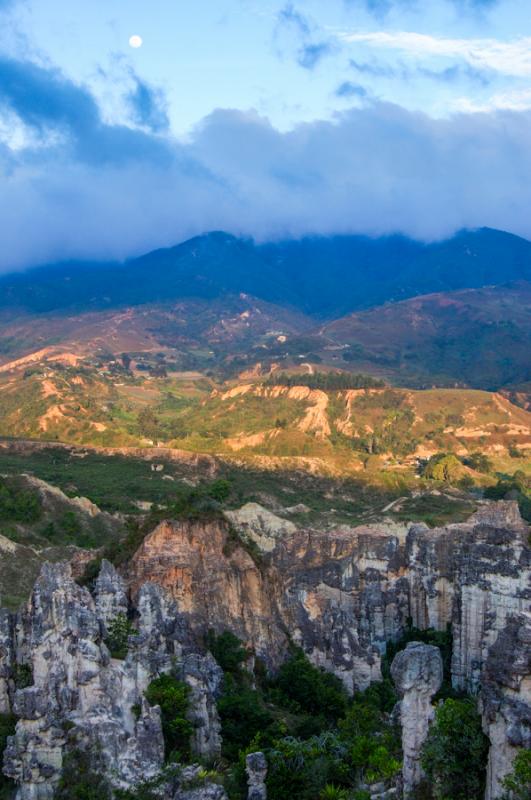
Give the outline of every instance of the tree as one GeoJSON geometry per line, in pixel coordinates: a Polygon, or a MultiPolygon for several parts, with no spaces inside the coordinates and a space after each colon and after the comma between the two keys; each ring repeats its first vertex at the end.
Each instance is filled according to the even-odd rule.
{"type": "Polygon", "coordinates": [[[455,483],[463,477],[464,469],[460,461],[452,454],[448,454],[440,453],[430,458],[422,473],[423,477],[433,480],[449,483],[455,483]]]}
{"type": "Polygon", "coordinates": [[[128,640],[130,635],[134,633],[132,624],[124,613],[119,613],[109,624],[108,629],[108,633],[105,639],[105,642],[113,658],[124,660],[127,656],[128,650],[128,640]]]}
{"type": "Polygon", "coordinates": [[[190,741],[194,728],[187,718],[189,703],[190,688],[183,682],[178,680],[173,675],[161,675],[150,683],[145,693],[146,698],[150,705],[158,705],[161,710],[162,727],[165,745],[166,758],[173,760],[186,760],[190,755],[190,741]]]}
{"type": "Polygon", "coordinates": [[[448,699],[437,708],[434,722],[423,747],[421,759],[422,766],[432,787],[435,800],[479,800],[483,797],[488,749],[488,739],[482,732],[480,716],[477,712],[474,701],[470,699],[457,700],[448,699]]]}
{"type": "Polygon", "coordinates": [[[159,436],[160,430],[159,421],[150,407],[145,407],[138,415],[138,427],[141,435],[148,438],[155,439],[159,436]]]}

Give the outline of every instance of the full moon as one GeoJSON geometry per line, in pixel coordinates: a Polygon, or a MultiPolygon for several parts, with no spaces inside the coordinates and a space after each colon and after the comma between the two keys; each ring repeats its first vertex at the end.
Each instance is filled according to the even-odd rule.
{"type": "Polygon", "coordinates": [[[137,35],[132,35],[129,40],[129,44],[131,47],[136,49],[141,47],[143,43],[141,36],[137,35]]]}

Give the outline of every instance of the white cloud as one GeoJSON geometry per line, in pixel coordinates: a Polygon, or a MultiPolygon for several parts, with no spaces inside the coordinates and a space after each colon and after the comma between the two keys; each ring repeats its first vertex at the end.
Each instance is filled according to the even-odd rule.
{"type": "Polygon", "coordinates": [[[489,113],[498,110],[523,111],[531,109],[531,89],[526,89],[496,93],[483,102],[477,102],[468,97],[459,97],[452,106],[455,111],[467,113],[489,113]]]}
{"type": "Polygon", "coordinates": [[[439,57],[460,58],[476,68],[492,70],[507,76],[522,77],[531,77],[531,37],[523,37],[510,41],[503,41],[495,39],[458,39],[437,37],[425,34],[404,31],[396,32],[377,31],[365,33],[341,33],[338,38],[347,43],[361,43],[378,48],[386,48],[419,57],[439,57]]]}

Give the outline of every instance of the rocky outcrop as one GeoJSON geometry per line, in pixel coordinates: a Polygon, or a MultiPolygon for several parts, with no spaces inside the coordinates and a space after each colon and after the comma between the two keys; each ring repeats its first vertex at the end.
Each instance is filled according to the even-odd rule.
{"type": "Polygon", "coordinates": [[[522,612],[529,606],[531,569],[527,533],[515,503],[503,502],[486,506],[467,522],[432,530],[419,523],[402,529],[378,525],[331,531],[292,530],[291,524],[273,525],[268,512],[260,513],[254,508],[232,514],[231,520],[242,536],[262,548],[263,556],[259,565],[246,549],[245,540],[239,546],[223,520],[206,523],[162,523],[148,536],[133,559],[128,577],[134,594],[147,579],[159,583],[196,630],[231,629],[273,668],[283,659],[287,645],[286,630],[314,662],[338,674],[349,690],[362,689],[380,676],[380,660],[387,641],[399,638],[410,618],[416,627],[443,630],[451,624],[456,635],[453,662],[454,683],[459,688],[478,690],[482,663],[509,615],[522,612]]]}
{"type": "Polygon", "coordinates": [[[108,632],[109,625],[121,615],[127,615],[128,611],[128,600],[125,583],[112,564],[106,560],[102,560],[101,567],[95,583],[95,595],[96,611],[98,618],[103,625],[105,632],[108,632]]]}
{"type": "Polygon", "coordinates": [[[209,522],[163,522],[147,537],[133,558],[128,574],[133,600],[145,582],[150,581],[161,586],[180,612],[186,615],[194,631],[200,635],[210,629],[220,632],[229,628],[243,640],[252,644],[259,653],[264,655],[270,665],[281,663],[287,646],[287,636],[280,630],[278,614],[274,605],[275,595],[269,580],[244,548],[231,541],[227,523],[221,520],[209,522]]]}
{"type": "Polygon", "coordinates": [[[528,544],[529,527],[522,522],[516,502],[502,502],[486,506],[474,515],[469,522],[459,527],[458,555],[452,575],[455,594],[452,618],[454,645],[452,661],[452,677],[455,688],[476,692],[479,688],[482,666],[485,662],[490,648],[504,630],[509,618],[528,612],[531,608],[531,550],[528,544]]]}
{"type": "Polygon", "coordinates": [[[432,698],[440,688],[443,680],[443,664],[439,648],[418,642],[410,642],[405,649],[397,654],[391,665],[391,674],[396,687],[401,697],[400,706],[400,714],[402,733],[403,767],[402,773],[405,798],[409,796],[415,786],[419,784],[423,777],[421,762],[421,750],[427,736],[430,724],[434,716],[434,709],[432,705],[432,698]]]}
{"type": "Polygon", "coordinates": [[[72,580],[70,566],[64,563],[44,567],[27,607],[17,621],[17,659],[26,665],[33,684],[16,692],[13,709],[19,719],[14,736],[6,749],[4,772],[19,783],[19,800],[49,800],[61,773],[64,754],[75,748],[97,754],[99,768],[117,788],[129,788],[157,776],[163,764],[164,748],[159,709],[148,705],[143,696],[150,681],[161,672],[176,669],[192,689],[194,720],[197,724],[195,743],[200,754],[212,756],[219,752],[219,728],[214,695],[221,683],[221,672],[210,655],[196,652],[187,622],[173,607],[169,607],[160,587],[145,585],[139,593],[137,630],[129,641],[129,652],[125,661],[112,660],[103,639],[110,614],[123,607],[123,584],[110,565],[104,566],[95,602],[90,593],[72,580]]]}
{"type": "Polygon", "coordinates": [[[531,749],[531,614],[522,614],[508,618],[505,629],[500,633],[495,643],[490,649],[483,668],[480,699],[484,729],[491,743],[487,775],[486,800],[492,800],[501,796],[503,778],[511,771],[514,758],[521,748],[531,749]]]}
{"type": "MultiPolygon", "coordinates": [[[[529,667],[523,656],[531,594],[531,567],[526,528],[513,502],[486,505],[467,522],[433,529],[419,524],[404,526],[373,525],[327,531],[303,530],[254,506],[225,520],[162,522],[147,537],[121,576],[106,562],[96,583],[94,597],[74,583],[67,565],[46,566],[28,605],[15,624],[0,616],[0,702],[13,705],[20,719],[6,758],[7,772],[21,783],[21,800],[48,798],[60,772],[63,756],[75,739],[83,746],[98,746],[104,768],[119,786],[129,786],[158,770],[162,756],[158,712],[142,703],[143,692],[154,676],[173,669],[190,687],[195,752],[210,759],[220,752],[220,730],[216,707],[223,673],[199,642],[209,629],[232,631],[273,670],[284,660],[290,638],[302,647],[313,662],[337,674],[349,690],[362,689],[381,676],[380,665],[387,641],[399,639],[410,621],[420,628],[454,627],[453,678],[455,686],[481,692],[485,729],[498,750],[491,754],[490,800],[499,792],[499,780],[524,738],[529,704],[529,667]],[[125,662],[112,660],[104,642],[111,621],[126,613],[136,626],[125,662]],[[13,694],[13,661],[31,667],[34,685],[13,694]],[[500,669],[511,660],[509,673],[500,669]]],[[[403,688],[405,713],[416,704],[427,713],[435,666],[418,676],[421,698],[414,699],[406,675],[397,679],[403,688]]],[[[408,780],[416,780],[417,770],[412,748],[408,749],[408,780]]],[[[416,748],[421,730],[409,731],[416,748]]]]}
{"type": "Polygon", "coordinates": [[[142,701],[147,675],[141,681],[134,661],[113,663],[102,640],[102,627],[91,595],[72,580],[69,565],[63,564],[45,565],[26,609],[19,619],[17,629],[19,654],[31,675],[33,685],[16,691],[13,711],[19,718],[15,735],[8,746],[5,756],[5,772],[20,784],[19,800],[38,800],[52,797],[62,767],[63,755],[71,743],[81,750],[89,747],[100,754],[102,765],[118,786],[128,787],[156,775],[162,765],[163,745],[159,712],[142,701]],[[136,703],[141,707],[136,717],[132,708],[136,703]]]}
{"type": "Polygon", "coordinates": [[[267,800],[267,791],[265,782],[267,775],[268,767],[266,758],[263,752],[250,753],[246,757],[246,770],[248,785],[248,800],[267,800]]]}
{"type": "Polygon", "coordinates": [[[11,712],[12,703],[13,685],[14,647],[14,628],[12,616],[4,609],[0,609],[0,714],[7,714],[11,712]]]}
{"type": "Polygon", "coordinates": [[[297,529],[295,524],[276,515],[256,503],[248,503],[239,509],[225,512],[225,516],[237,529],[243,538],[255,542],[262,552],[270,552],[274,550],[278,541],[295,533],[297,529]]]}

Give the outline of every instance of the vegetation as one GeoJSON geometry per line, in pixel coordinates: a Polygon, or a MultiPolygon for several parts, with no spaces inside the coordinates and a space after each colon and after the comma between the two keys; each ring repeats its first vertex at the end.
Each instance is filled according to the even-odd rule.
{"type": "Polygon", "coordinates": [[[522,749],[518,752],[513,763],[513,768],[510,774],[504,779],[503,784],[505,792],[503,800],[530,800],[531,794],[531,750],[522,749]]]}
{"type": "Polygon", "coordinates": [[[299,374],[275,373],[268,381],[269,385],[296,386],[305,386],[311,389],[317,389],[325,391],[338,391],[358,389],[383,388],[385,385],[384,381],[365,374],[354,374],[346,372],[332,372],[315,372],[312,374],[299,374]]]}
{"type": "Polygon", "coordinates": [[[464,473],[463,466],[458,458],[452,454],[440,453],[431,457],[422,471],[422,476],[427,479],[443,482],[450,484],[455,484],[462,478],[464,473]]]}
{"type": "Polygon", "coordinates": [[[269,766],[267,782],[268,795],[282,800],[315,800],[321,796],[325,798],[344,797],[344,793],[363,780],[388,780],[400,769],[399,737],[382,708],[382,697],[378,689],[359,694],[352,701],[347,695],[340,681],[332,675],[313,666],[299,649],[295,649],[274,678],[268,679],[260,663],[256,664],[253,675],[245,667],[250,655],[236,637],[228,632],[217,636],[210,632],[208,639],[210,649],[224,669],[224,690],[218,705],[222,723],[223,753],[229,765],[226,784],[230,797],[235,800],[245,799],[244,753],[265,748],[269,766]]]}
{"type": "MultiPolygon", "coordinates": [[[[9,714],[0,714],[0,766],[3,762],[3,756],[8,737],[14,735],[16,723],[16,716],[9,714]]],[[[14,783],[4,775],[0,768],[0,800],[8,800],[14,788],[14,783]]]]}
{"type": "Polygon", "coordinates": [[[42,515],[42,505],[38,493],[34,491],[30,491],[19,486],[16,480],[0,477],[0,521],[5,522],[35,523],[42,515]]]}
{"type": "Polygon", "coordinates": [[[166,757],[168,761],[182,761],[186,763],[190,756],[190,740],[193,733],[193,726],[187,718],[189,703],[190,688],[183,682],[178,680],[172,675],[161,675],[150,683],[145,693],[145,697],[150,704],[160,706],[166,757]]]}
{"type": "Polygon", "coordinates": [[[517,470],[512,477],[508,477],[500,478],[495,486],[488,487],[485,492],[485,497],[492,500],[507,499],[512,499],[517,500],[522,517],[529,522],[531,522],[531,477],[527,476],[522,470],[517,470]]]}
{"type": "Polygon", "coordinates": [[[124,613],[120,613],[109,623],[107,636],[104,640],[113,658],[124,660],[127,657],[129,636],[133,635],[135,631],[133,625],[124,613]]]}
{"type": "Polygon", "coordinates": [[[64,758],[61,777],[54,796],[58,800],[111,800],[113,795],[109,783],[99,770],[94,766],[95,754],[79,749],[75,749],[64,758]]]}
{"type": "Polygon", "coordinates": [[[437,707],[434,721],[422,750],[422,765],[427,777],[434,800],[480,800],[483,796],[485,783],[488,748],[488,738],[482,733],[481,718],[476,709],[476,702],[472,699],[455,699],[449,698],[437,707]]]}

